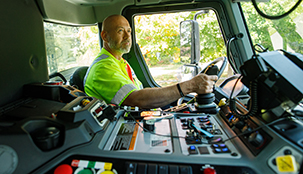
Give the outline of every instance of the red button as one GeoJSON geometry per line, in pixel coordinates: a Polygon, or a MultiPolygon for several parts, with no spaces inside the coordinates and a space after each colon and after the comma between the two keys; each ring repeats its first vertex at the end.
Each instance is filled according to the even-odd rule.
{"type": "Polygon", "coordinates": [[[206,168],[203,170],[203,174],[216,174],[216,171],[212,168],[206,168]]]}
{"type": "Polygon", "coordinates": [[[73,170],[71,166],[67,164],[63,164],[59,166],[55,169],[54,174],[72,174],[73,172],[73,170]]]}
{"type": "Polygon", "coordinates": [[[185,111],[182,113],[190,113],[190,111],[185,111]]]}

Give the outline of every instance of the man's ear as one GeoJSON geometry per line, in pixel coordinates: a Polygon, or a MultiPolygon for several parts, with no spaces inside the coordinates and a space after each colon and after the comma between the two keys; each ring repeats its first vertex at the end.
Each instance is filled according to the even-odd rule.
{"type": "Polygon", "coordinates": [[[105,31],[101,31],[101,37],[104,42],[108,42],[107,37],[107,32],[105,31]]]}

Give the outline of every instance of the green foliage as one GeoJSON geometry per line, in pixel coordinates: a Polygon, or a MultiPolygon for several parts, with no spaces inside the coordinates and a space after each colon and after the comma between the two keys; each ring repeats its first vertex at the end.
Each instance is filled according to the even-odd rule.
{"type": "MultiPolygon", "coordinates": [[[[160,66],[164,64],[178,64],[189,63],[190,60],[180,56],[180,43],[179,24],[181,21],[194,19],[194,16],[197,11],[191,11],[193,12],[170,13],[164,14],[142,15],[134,17],[135,23],[136,41],[140,47],[147,64],[151,67],[156,66],[160,66]]],[[[242,2],[241,5],[253,44],[259,44],[271,51],[279,48],[296,52],[303,54],[303,49],[302,30],[299,29],[302,28],[303,14],[303,3],[294,11],[289,15],[279,20],[268,20],[259,15],[250,2],[242,2]],[[282,42],[279,40],[283,40],[283,47],[278,46],[282,42]],[[297,26],[299,24],[302,26],[297,26]]],[[[209,13],[199,15],[197,21],[199,25],[200,37],[200,47],[201,63],[209,62],[218,57],[226,56],[226,48],[222,36],[221,30],[218,24],[218,20],[214,11],[209,10],[209,13]]],[[[297,2],[292,0],[280,1],[276,0],[272,0],[267,3],[257,3],[261,10],[270,15],[279,15],[289,10],[297,2]]],[[[156,81],[163,86],[166,82],[160,77],[155,77],[156,81]]],[[[182,49],[182,54],[191,51],[186,49],[182,49]]],[[[166,80],[170,80],[174,77],[170,77],[166,80]]]]}
{"type": "Polygon", "coordinates": [[[181,18],[175,14],[172,14],[173,17],[169,16],[165,14],[159,14],[155,15],[151,15],[139,16],[135,17],[136,34],[137,42],[140,46],[142,53],[144,56],[147,63],[152,66],[155,65],[172,63],[175,60],[179,60],[180,41],[178,20],[176,19],[181,18]]]}
{"type": "Polygon", "coordinates": [[[214,12],[214,11],[210,10],[209,13],[204,14],[198,16],[197,21],[199,23],[200,37],[200,41],[201,61],[202,63],[209,62],[219,57],[227,55],[226,54],[226,50],[221,31],[219,27],[218,21],[214,12]]]}
{"type": "MultiPolygon", "coordinates": [[[[135,21],[136,41],[139,45],[146,61],[149,66],[157,66],[163,64],[169,64],[181,62],[180,55],[180,43],[179,24],[181,21],[193,19],[196,11],[191,12],[171,13],[136,16],[135,21]]],[[[251,2],[241,3],[246,19],[253,44],[260,44],[269,50],[274,50],[274,46],[272,42],[272,38],[273,34],[277,34],[281,36],[284,44],[283,49],[287,50],[289,46],[293,51],[301,53],[303,52],[303,43],[302,38],[296,31],[296,25],[294,21],[297,17],[302,16],[303,9],[303,5],[301,5],[290,15],[279,20],[268,20],[260,16],[253,7],[251,2]]],[[[211,10],[206,14],[202,14],[198,16],[197,21],[199,23],[200,39],[201,63],[208,62],[213,60],[218,57],[225,56],[226,52],[225,44],[222,38],[222,35],[215,12],[211,10]]],[[[265,13],[273,15],[278,15],[286,12],[296,3],[292,0],[282,1],[273,0],[268,3],[259,3],[258,5],[265,13]]]]}
{"type": "MultiPolygon", "coordinates": [[[[273,44],[271,38],[272,34],[278,34],[282,37],[283,41],[283,49],[288,50],[288,45],[294,52],[303,53],[303,42],[302,38],[296,30],[297,26],[294,20],[298,20],[303,14],[303,7],[302,3],[298,8],[289,15],[281,19],[277,20],[269,20],[264,18],[259,15],[253,7],[251,3],[241,3],[244,10],[246,19],[250,33],[252,39],[255,44],[259,43],[270,50],[274,50],[273,44]]],[[[274,0],[269,3],[259,3],[258,6],[265,14],[270,15],[274,15],[274,16],[283,14],[287,11],[293,6],[295,2],[290,0],[284,1],[280,1],[274,0]]]]}
{"type": "MultiPolygon", "coordinates": [[[[136,40],[140,47],[146,61],[149,66],[154,66],[164,64],[176,64],[181,61],[184,63],[189,63],[189,60],[181,59],[180,56],[180,40],[179,25],[181,21],[192,20],[197,11],[190,12],[186,12],[163,14],[135,16],[135,22],[136,40]]],[[[197,19],[200,29],[200,40],[201,62],[207,62],[213,60],[218,57],[222,56],[226,54],[225,47],[221,32],[218,23],[218,21],[213,11],[210,11],[210,13],[204,14],[199,15],[197,19]]]]}
{"type": "MultiPolygon", "coordinates": [[[[151,67],[172,64],[180,65],[186,62],[180,59],[180,42],[179,25],[181,21],[194,19],[194,15],[198,11],[184,12],[162,14],[142,15],[135,16],[134,20],[135,24],[136,41],[139,45],[142,53],[147,63],[151,67]]],[[[45,33],[47,53],[49,61],[50,72],[58,71],[68,68],[69,64],[86,65],[90,64],[100,50],[98,32],[97,26],[87,27],[71,27],[49,23],[45,23],[45,33]]],[[[251,2],[243,2],[241,4],[253,43],[262,45],[270,50],[274,50],[274,44],[271,37],[278,34],[283,40],[283,49],[287,50],[289,48],[296,52],[303,54],[303,41],[302,36],[297,31],[299,27],[296,24],[303,20],[303,4],[301,3],[295,11],[288,16],[279,20],[268,20],[260,16],[253,7],[251,2]]],[[[200,31],[200,45],[201,57],[200,62],[202,63],[211,61],[218,57],[225,56],[226,52],[225,44],[223,40],[222,35],[215,12],[209,9],[209,13],[199,15],[197,19],[200,31]]],[[[259,3],[258,5],[266,14],[277,15],[281,14],[289,10],[293,6],[296,1],[290,0],[280,1],[276,0],[272,0],[268,3],[259,3]]]]}

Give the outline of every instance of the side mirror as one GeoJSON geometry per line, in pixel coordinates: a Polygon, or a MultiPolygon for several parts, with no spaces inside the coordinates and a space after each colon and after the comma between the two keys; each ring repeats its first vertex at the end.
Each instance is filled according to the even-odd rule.
{"type": "Polygon", "coordinates": [[[181,60],[190,60],[190,64],[196,64],[199,62],[200,58],[200,48],[199,31],[199,27],[197,22],[193,20],[185,20],[187,21],[182,21],[180,24],[180,56],[181,60]]]}

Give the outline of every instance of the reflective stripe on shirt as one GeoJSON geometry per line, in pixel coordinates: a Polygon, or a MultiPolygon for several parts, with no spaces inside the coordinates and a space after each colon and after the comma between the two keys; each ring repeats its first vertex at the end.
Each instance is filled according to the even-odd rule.
{"type": "Polygon", "coordinates": [[[125,85],[119,89],[119,90],[111,101],[111,103],[120,105],[122,104],[121,101],[125,101],[123,99],[129,95],[129,92],[137,89],[137,87],[133,84],[127,84],[125,85]]]}

